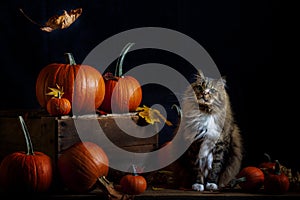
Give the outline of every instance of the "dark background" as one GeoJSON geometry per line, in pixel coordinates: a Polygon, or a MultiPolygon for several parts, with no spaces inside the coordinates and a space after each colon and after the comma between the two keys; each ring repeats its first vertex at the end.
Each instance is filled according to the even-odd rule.
{"type": "MultiPolygon", "coordinates": [[[[296,75],[289,70],[293,63],[293,54],[289,47],[293,44],[290,27],[291,13],[286,12],[286,5],[279,1],[216,1],[162,0],[158,1],[106,0],[95,1],[91,0],[27,0],[1,1],[0,24],[0,33],[1,65],[0,69],[1,87],[0,110],[17,109],[39,109],[35,94],[35,81],[40,70],[48,64],[56,62],[64,62],[63,53],[72,51],[77,63],[81,63],[92,49],[104,40],[120,32],[135,28],[151,26],[168,28],[181,32],[194,39],[206,49],[218,67],[221,74],[226,76],[228,89],[236,119],[240,127],[246,148],[244,165],[255,165],[262,161],[264,152],[269,153],[273,159],[279,159],[283,165],[296,169],[300,168],[297,136],[298,130],[294,128],[296,119],[287,113],[294,112],[298,109],[296,100],[291,92],[290,87],[297,79],[291,77],[296,75]],[[43,25],[51,15],[57,14],[64,9],[69,10],[83,7],[83,13],[73,25],[67,29],[47,33],[39,30],[38,26],[30,22],[17,9],[22,8],[32,19],[43,25]]],[[[169,65],[180,71],[189,75],[188,64],[176,57],[171,59],[163,52],[150,52],[146,54],[141,53],[134,56],[128,56],[126,61],[128,65],[133,66],[154,61],[169,65]]],[[[150,104],[155,102],[165,104],[169,103],[164,90],[145,87],[143,103],[150,104]]],[[[161,137],[161,142],[168,140],[170,132],[161,137]]],[[[177,117],[168,116],[172,121],[177,117]]]]}

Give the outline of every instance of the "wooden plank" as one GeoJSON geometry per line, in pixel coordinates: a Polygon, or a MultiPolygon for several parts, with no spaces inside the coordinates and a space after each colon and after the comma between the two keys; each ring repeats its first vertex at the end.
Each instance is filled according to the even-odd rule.
{"type": "Polygon", "coordinates": [[[27,117],[30,118],[39,118],[43,116],[49,116],[49,113],[44,109],[30,109],[32,110],[24,109],[11,109],[9,110],[0,110],[0,117],[9,118],[13,118],[17,117],[21,115],[22,116],[26,119],[27,117]]]}
{"type": "Polygon", "coordinates": [[[40,122],[41,133],[39,141],[41,145],[41,151],[42,151],[46,154],[51,157],[54,162],[54,164],[56,164],[57,156],[57,145],[58,147],[57,140],[57,118],[53,117],[41,117],[41,124],[40,122]]]}
{"type": "MultiPolygon", "coordinates": [[[[197,200],[201,199],[214,200],[250,200],[248,199],[255,200],[274,200],[278,199],[293,200],[298,200],[300,197],[300,193],[288,193],[281,195],[272,195],[268,194],[258,193],[250,194],[252,193],[234,192],[224,192],[220,193],[216,192],[200,192],[194,191],[172,190],[151,191],[150,189],[139,195],[134,196],[133,200],[179,200],[177,199],[185,200],[197,200]]],[[[15,197],[30,197],[31,200],[38,200],[43,199],[52,200],[50,199],[57,200],[84,199],[93,200],[110,199],[103,192],[98,190],[93,191],[86,194],[59,193],[41,194],[20,194],[18,193],[14,194],[10,194],[0,193],[0,197],[3,199],[15,197]]]]}
{"type": "MultiPolygon", "coordinates": [[[[146,152],[153,151],[158,145],[158,138],[157,134],[147,138],[139,138],[131,136],[127,134],[122,130],[118,126],[114,121],[114,117],[108,116],[110,117],[101,117],[97,118],[98,123],[95,122],[95,119],[81,118],[76,118],[58,119],[58,154],[68,148],[73,144],[79,141],[99,141],[99,136],[100,132],[99,125],[103,131],[108,139],[113,143],[118,146],[131,151],[138,152],[146,152]],[[80,131],[76,125],[77,123],[80,123],[80,131]],[[78,133],[79,130],[80,136],[78,133]]],[[[136,123],[136,116],[122,116],[117,119],[126,123],[128,119],[132,119],[134,123],[128,123],[128,129],[135,128],[130,126],[139,126],[136,123]]],[[[153,131],[155,131],[154,128],[153,126],[153,131]]]]}
{"type": "MultiPolygon", "coordinates": [[[[34,118],[28,117],[24,119],[30,133],[34,148],[35,151],[41,151],[47,154],[53,158],[64,150],[76,142],[80,141],[77,130],[74,124],[74,120],[80,120],[86,124],[86,130],[80,130],[88,132],[84,139],[93,141],[97,140],[97,136],[98,134],[97,129],[91,119],[85,118],[73,118],[69,117],[65,118],[58,118],[47,116],[39,117],[34,118]]],[[[135,152],[144,152],[151,151],[157,148],[158,144],[158,137],[157,135],[147,138],[138,138],[128,135],[123,131],[120,130],[114,120],[114,116],[98,117],[99,124],[108,138],[115,144],[127,150],[135,152]]],[[[1,158],[9,153],[16,151],[26,151],[26,146],[24,136],[20,124],[17,113],[15,113],[15,116],[5,117],[0,117],[0,134],[1,138],[0,143],[0,159],[1,158]]],[[[131,118],[135,123],[137,120],[137,116],[131,116],[123,115],[118,118],[125,121],[131,118]]],[[[128,126],[132,126],[132,124],[128,124],[128,126]]],[[[153,126],[153,131],[156,129],[153,126]]]]}
{"type": "Polygon", "coordinates": [[[170,189],[154,190],[148,189],[142,194],[135,197],[135,199],[144,200],[156,199],[157,200],[167,200],[165,199],[171,200],[180,199],[185,200],[208,199],[212,200],[216,199],[221,200],[246,200],[250,199],[257,200],[261,200],[288,199],[299,199],[300,193],[289,192],[285,194],[278,195],[274,194],[266,194],[261,191],[250,193],[244,192],[239,190],[223,191],[207,191],[201,192],[189,190],[180,190],[170,189]]]}

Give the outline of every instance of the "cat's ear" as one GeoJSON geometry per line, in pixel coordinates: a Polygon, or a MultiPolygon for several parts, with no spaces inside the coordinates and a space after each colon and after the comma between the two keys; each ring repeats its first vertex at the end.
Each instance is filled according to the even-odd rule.
{"type": "Polygon", "coordinates": [[[225,87],[226,85],[226,76],[221,76],[218,81],[218,85],[222,87],[225,87]]]}
{"type": "Polygon", "coordinates": [[[198,69],[196,76],[197,81],[201,81],[205,79],[204,72],[203,74],[202,70],[198,69]]]}

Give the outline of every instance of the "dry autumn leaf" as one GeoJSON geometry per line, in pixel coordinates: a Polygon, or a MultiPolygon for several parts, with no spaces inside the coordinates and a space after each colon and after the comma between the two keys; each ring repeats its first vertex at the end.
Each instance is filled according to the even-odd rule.
{"type": "Polygon", "coordinates": [[[154,124],[156,122],[161,122],[160,119],[162,119],[168,126],[172,126],[172,123],[165,118],[158,110],[152,108],[146,107],[148,106],[143,105],[143,107],[139,107],[135,110],[137,111],[139,116],[145,119],[146,122],[150,124],[154,124]]]}
{"type": "Polygon", "coordinates": [[[68,12],[65,10],[62,11],[64,12],[60,15],[55,15],[49,18],[45,25],[41,25],[36,22],[26,15],[24,11],[21,8],[20,10],[23,15],[30,21],[35,24],[39,26],[42,31],[51,32],[54,30],[60,29],[64,29],[69,27],[82,13],[82,8],[79,8],[71,10],[68,12]]]}

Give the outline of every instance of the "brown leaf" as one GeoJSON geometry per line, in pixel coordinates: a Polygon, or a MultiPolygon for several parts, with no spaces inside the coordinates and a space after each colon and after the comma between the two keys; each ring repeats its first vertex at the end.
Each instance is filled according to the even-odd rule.
{"type": "Polygon", "coordinates": [[[64,29],[69,27],[82,13],[82,8],[77,8],[79,9],[75,9],[68,12],[64,10],[62,15],[57,15],[53,16],[46,22],[44,27],[41,27],[41,30],[45,31],[50,32],[57,29],[64,29]]]}
{"type": "Polygon", "coordinates": [[[51,32],[54,30],[59,29],[64,29],[69,27],[82,13],[82,8],[79,8],[71,10],[68,13],[65,9],[63,12],[63,14],[59,15],[55,15],[49,18],[45,25],[41,25],[37,23],[26,15],[22,9],[20,9],[20,10],[25,17],[33,23],[39,25],[42,31],[51,32]]]}
{"type": "Polygon", "coordinates": [[[115,189],[113,183],[108,180],[107,180],[105,176],[103,176],[98,178],[98,183],[101,190],[108,196],[109,200],[131,200],[135,197],[131,195],[124,194],[115,189]]]}

